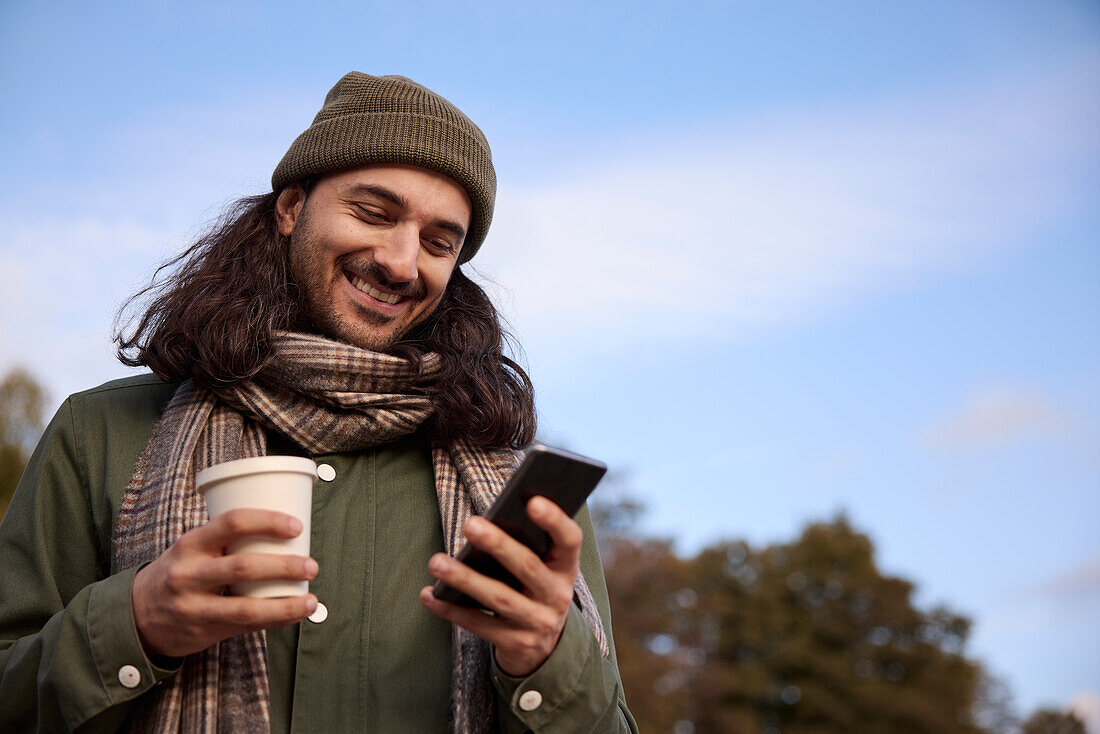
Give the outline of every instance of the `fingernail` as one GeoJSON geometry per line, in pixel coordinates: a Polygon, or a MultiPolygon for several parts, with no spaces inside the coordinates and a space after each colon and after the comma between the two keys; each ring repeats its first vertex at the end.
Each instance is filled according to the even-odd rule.
{"type": "Polygon", "coordinates": [[[287,521],[288,530],[295,535],[299,534],[302,531],[303,527],[302,523],[297,518],[291,517],[287,521]]]}
{"type": "Polygon", "coordinates": [[[307,574],[310,578],[314,577],[319,571],[319,565],[314,559],[310,558],[305,561],[305,570],[307,574]]]}
{"type": "Polygon", "coordinates": [[[318,603],[318,599],[311,595],[307,601],[307,612],[312,613],[317,609],[318,603]]]}
{"type": "Polygon", "coordinates": [[[477,534],[482,532],[484,528],[484,521],[479,516],[475,516],[468,519],[464,528],[464,532],[468,535],[471,533],[477,534]]]}
{"type": "Polygon", "coordinates": [[[432,556],[429,562],[429,570],[433,572],[438,572],[442,571],[446,564],[446,558],[439,554],[432,556]]]}

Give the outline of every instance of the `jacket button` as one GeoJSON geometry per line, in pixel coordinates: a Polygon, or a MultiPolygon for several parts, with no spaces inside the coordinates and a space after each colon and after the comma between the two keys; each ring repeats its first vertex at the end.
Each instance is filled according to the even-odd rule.
{"type": "Polygon", "coordinates": [[[328,613],[327,607],[323,603],[319,602],[316,608],[308,617],[309,621],[319,624],[323,622],[327,619],[328,613]]]}
{"type": "Polygon", "coordinates": [[[117,675],[121,685],[128,689],[136,688],[141,683],[141,676],[139,671],[134,665],[123,665],[118,671],[117,675]]]}
{"type": "Polygon", "coordinates": [[[528,690],[519,697],[518,705],[523,711],[528,712],[533,711],[541,705],[542,701],[542,696],[540,692],[536,690],[528,690]]]}
{"type": "Polygon", "coordinates": [[[330,482],[334,480],[336,476],[336,471],[330,464],[320,464],[317,469],[318,478],[326,482],[330,482]]]}

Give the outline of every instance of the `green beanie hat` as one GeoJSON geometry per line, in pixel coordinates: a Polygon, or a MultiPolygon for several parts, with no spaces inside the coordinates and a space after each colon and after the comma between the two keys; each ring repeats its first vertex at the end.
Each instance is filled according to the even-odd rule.
{"type": "Polygon", "coordinates": [[[466,190],[472,205],[471,223],[460,254],[459,262],[470,261],[483,242],[491,223],[496,189],[496,178],[488,143],[481,130],[450,102],[434,92],[402,76],[373,76],[353,71],[342,77],[328,93],[311,126],[295,140],[272,174],[273,191],[302,178],[372,163],[406,163],[437,171],[453,179],[466,190]]]}

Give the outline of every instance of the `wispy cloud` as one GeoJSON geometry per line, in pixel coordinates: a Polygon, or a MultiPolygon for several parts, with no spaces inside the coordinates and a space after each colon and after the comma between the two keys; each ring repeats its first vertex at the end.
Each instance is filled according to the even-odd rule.
{"type": "Polygon", "coordinates": [[[117,306],[151,274],[152,264],[163,256],[163,241],[159,232],[133,219],[110,222],[90,218],[74,221],[12,222],[6,231],[7,241],[0,260],[0,373],[16,364],[24,365],[45,382],[55,399],[126,372],[113,358],[110,339],[111,324],[117,306]]]}
{"type": "Polygon", "coordinates": [[[1073,426],[1073,419],[1034,389],[1012,386],[997,386],[975,393],[955,412],[929,428],[923,437],[934,447],[948,451],[967,451],[997,447],[1024,437],[1054,433],[1073,426]]]}
{"type": "Polygon", "coordinates": [[[113,318],[124,299],[146,284],[156,266],[170,258],[232,198],[262,191],[273,164],[312,115],[317,100],[292,95],[279,98],[256,96],[218,108],[185,108],[139,111],[126,124],[97,136],[98,147],[83,152],[80,162],[59,142],[53,154],[73,171],[65,179],[35,179],[39,172],[0,185],[0,215],[7,224],[0,252],[0,373],[19,363],[32,369],[57,398],[129,372],[114,359],[110,335],[113,318]]]}
{"type": "Polygon", "coordinates": [[[1077,567],[1056,575],[1039,585],[1035,590],[1041,595],[1069,600],[1092,596],[1100,594],[1100,555],[1083,563],[1077,567]]]}
{"type": "Polygon", "coordinates": [[[698,336],[733,338],[754,330],[803,321],[934,273],[965,266],[1018,245],[1059,217],[1080,210],[1095,192],[1100,160],[1100,102],[1095,95],[1100,55],[1090,54],[1024,78],[1001,79],[979,87],[940,89],[860,108],[807,110],[733,122],[717,129],[668,131],[649,140],[634,139],[616,149],[615,161],[552,186],[522,190],[503,188],[492,238],[479,258],[481,268],[510,291],[515,317],[525,335],[605,338],[698,336]]]}
{"type": "Polygon", "coordinates": [[[1070,702],[1069,709],[1084,722],[1087,734],[1100,734],[1100,694],[1092,691],[1078,693],[1070,702]]]}
{"type": "MultiPolygon", "coordinates": [[[[502,288],[493,288],[526,344],[620,343],[675,338],[730,339],[819,317],[883,291],[1002,252],[1089,200],[1100,168],[1100,111],[1095,93],[1100,55],[1091,53],[1033,73],[972,87],[932,90],[857,108],[809,109],[744,118],[722,125],[642,135],[632,130],[597,167],[575,160],[573,175],[552,185],[516,190],[504,180],[493,230],[477,267],[502,288]]],[[[0,364],[34,353],[43,333],[56,345],[104,341],[114,309],[181,237],[231,196],[264,188],[267,172],[318,101],[304,97],[238,101],[229,109],[161,110],[116,133],[86,165],[112,175],[46,184],[42,196],[16,211],[0,205],[0,216],[17,225],[0,248],[0,273],[10,291],[1,300],[0,364]]],[[[115,373],[107,349],[72,357],[75,374],[115,373]]],[[[46,375],[62,391],[75,387],[46,375]]]]}

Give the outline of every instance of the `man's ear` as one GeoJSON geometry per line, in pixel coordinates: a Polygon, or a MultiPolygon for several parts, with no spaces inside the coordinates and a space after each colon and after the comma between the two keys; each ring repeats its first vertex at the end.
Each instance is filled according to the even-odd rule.
{"type": "Polygon", "coordinates": [[[306,199],[306,194],[303,187],[298,183],[294,183],[281,190],[277,198],[275,212],[278,230],[282,236],[289,237],[293,231],[306,199]]]}

